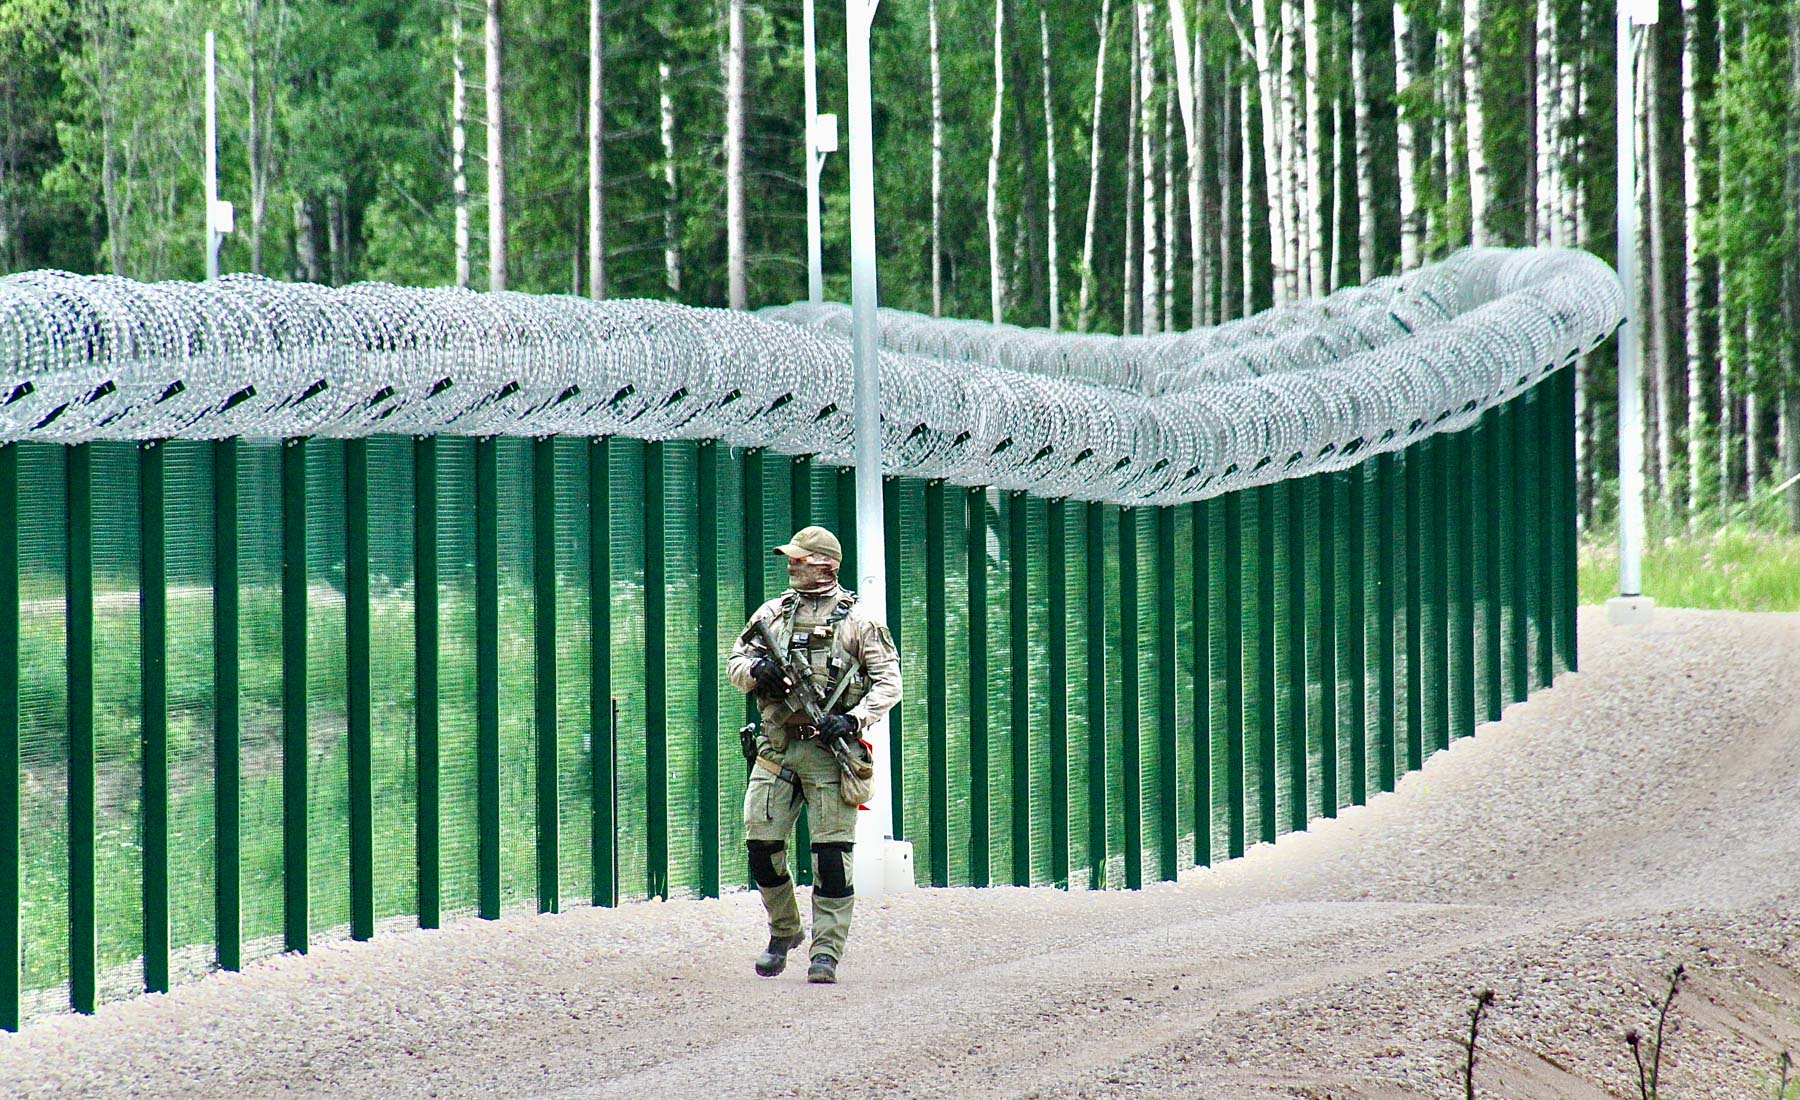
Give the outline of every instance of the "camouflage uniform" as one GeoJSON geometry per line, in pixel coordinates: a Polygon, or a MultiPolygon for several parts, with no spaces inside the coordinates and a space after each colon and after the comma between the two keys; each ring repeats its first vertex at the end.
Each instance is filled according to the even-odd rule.
{"type": "MultiPolygon", "coordinates": [[[[751,771],[743,809],[751,872],[768,912],[772,937],[798,937],[802,925],[786,855],[786,841],[797,819],[802,801],[809,807],[814,876],[812,956],[825,955],[835,961],[842,956],[854,904],[851,855],[855,838],[857,807],[845,804],[839,793],[840,770],[835,755],[818,741],[799,736],[809,720],[792,695],[778,700],[757,697],[767,744],[751,771]],[[786,768],[797,778],[799,788],[779,775],[786,768]]],[[[756,689],[752,666],[767,653],[753,629],[758,621],[767,623],[777,643],[808,662],[821,696],[828,699],[843,674],[853,678],[834,711],[850,715],[861,730],[880,720],[901,698],[899,655],[886,625],[856,601],[855,594],[835,585],[816,596],[790,590],[760,607],[734,647],[727,666],[731,683],[746,694],[756,689]]]]}

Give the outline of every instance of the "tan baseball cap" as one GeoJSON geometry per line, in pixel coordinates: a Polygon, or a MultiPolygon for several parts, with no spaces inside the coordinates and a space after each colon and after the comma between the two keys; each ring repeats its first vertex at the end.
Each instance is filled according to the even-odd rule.
{"type": "Polygon", "coordinates": [[[775,547],[772,552],[796,560],[812,555],[822,555],[840,563],[843,559],[842,547],[838,538],[831,531],[819,526],[808,526],[795,533],[788,544],[775,547]]]}

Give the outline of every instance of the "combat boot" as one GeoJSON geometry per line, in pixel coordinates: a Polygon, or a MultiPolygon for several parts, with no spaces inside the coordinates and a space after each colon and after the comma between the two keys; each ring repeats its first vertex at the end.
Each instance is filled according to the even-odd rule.
{"type": "Polygon", "coordinates": [[[805,941],[804,933],[785,937],[772,936],[766,949],[755,961],[754,967],[757,974],[764,977],[772,977],[780,974],[785,968],[788,952],[805,941]]]}
{"type": "Polygon", "coordinates": [[[807,982],[815,984],[836,984],[835,960],[828,955],[820,954],[812,956],[807,976],[807,982]]]}

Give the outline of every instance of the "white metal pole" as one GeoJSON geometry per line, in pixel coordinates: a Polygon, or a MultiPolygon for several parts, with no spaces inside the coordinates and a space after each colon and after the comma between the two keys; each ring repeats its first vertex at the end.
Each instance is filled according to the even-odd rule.
{"type": "Polygon", "coordinates": [[[806,183],[808,280],[808,301],[817,303],[823,301],[822,252],[822,236],[820,202],[820,178],[823,160],[818,134],[817,77],[814,0],[804,0],[803,10],[804,71],[806,183]]]}
{"type": "Polygon", "coordinates": [[[218,230],[216,111],[217,90],[216,81],[215,35],[210,30],[205,33],[205,171],[204,196],[206,243],[206,274],[209,281],[219,276],[219,251],[222,235],[218,230]]]}
{"type": "MultiPolygon", "coordinates": [[[[849,139],[851,204],[852,357],[854,376],[854,436],[858,586],[862,605],[885,619],[885,543],[881,451],[879,335],[878,331],[871,103],[870,30],[879,0],[846,0],[849,139]]],[[[860,896],[879,897],[885,890],[886,849],[893,835],[889,744],[885,720],[865,734],[872,746],[875,763],[874,790],[868,813],[858,815],[856,890],[860,896]]]]}
{"type": "Polygon", "coordinates": [[[1625,318],[1618,331],[1619,529],[1620,597],[1641,596],[1641,552],[1644,538],[1643,483],[1644,444],[1641,382],[1636,317],[1632,315],[1637,277],[1637,240],[1634,59],[1631,2],[1620,0],[1617,6],[1616,138],[1617,142],[1616,191],[1618,273],[1624,288],[1625,318]]]}

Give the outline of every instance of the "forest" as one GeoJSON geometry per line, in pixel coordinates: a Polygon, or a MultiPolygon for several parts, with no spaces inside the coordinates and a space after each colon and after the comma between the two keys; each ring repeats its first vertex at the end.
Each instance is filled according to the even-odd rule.
{"type": "MultiPolygon", "coordinates": [[[[807,296],[802,0],[0,0],[0,273],[49,267],[159,281],[205,275],[203,35],[218,38],[220,195],[238,208],[221,270],[342,285],[357,280],[670,300],[747,309],[807,296]]],[[[1573,245],[1615,259],[1615,7],[1573,0],[886,0],[874,22],[875,153],[882,304],[921,312],[1063,329],[1149,334],[1202,326],[1399,271],[1468,245],[1573,245]]],[[[1661,0],[1635,47],[1639,299],[1646,393],[1647,477],[1654,515],[1689,527],[1752,514],[1800,524],[1800,0],[1661,0]]],[[[1616,366],[1610,347],[1577,365],[1582,515],[1604,524],[1614,505],[1616,366]]],[[[847,163],[828,155],[822,173],[826,297],[848,296],[847,163]]],[[[820,111],[844,112],[844,7],[818,8],[820,111]]]]}

